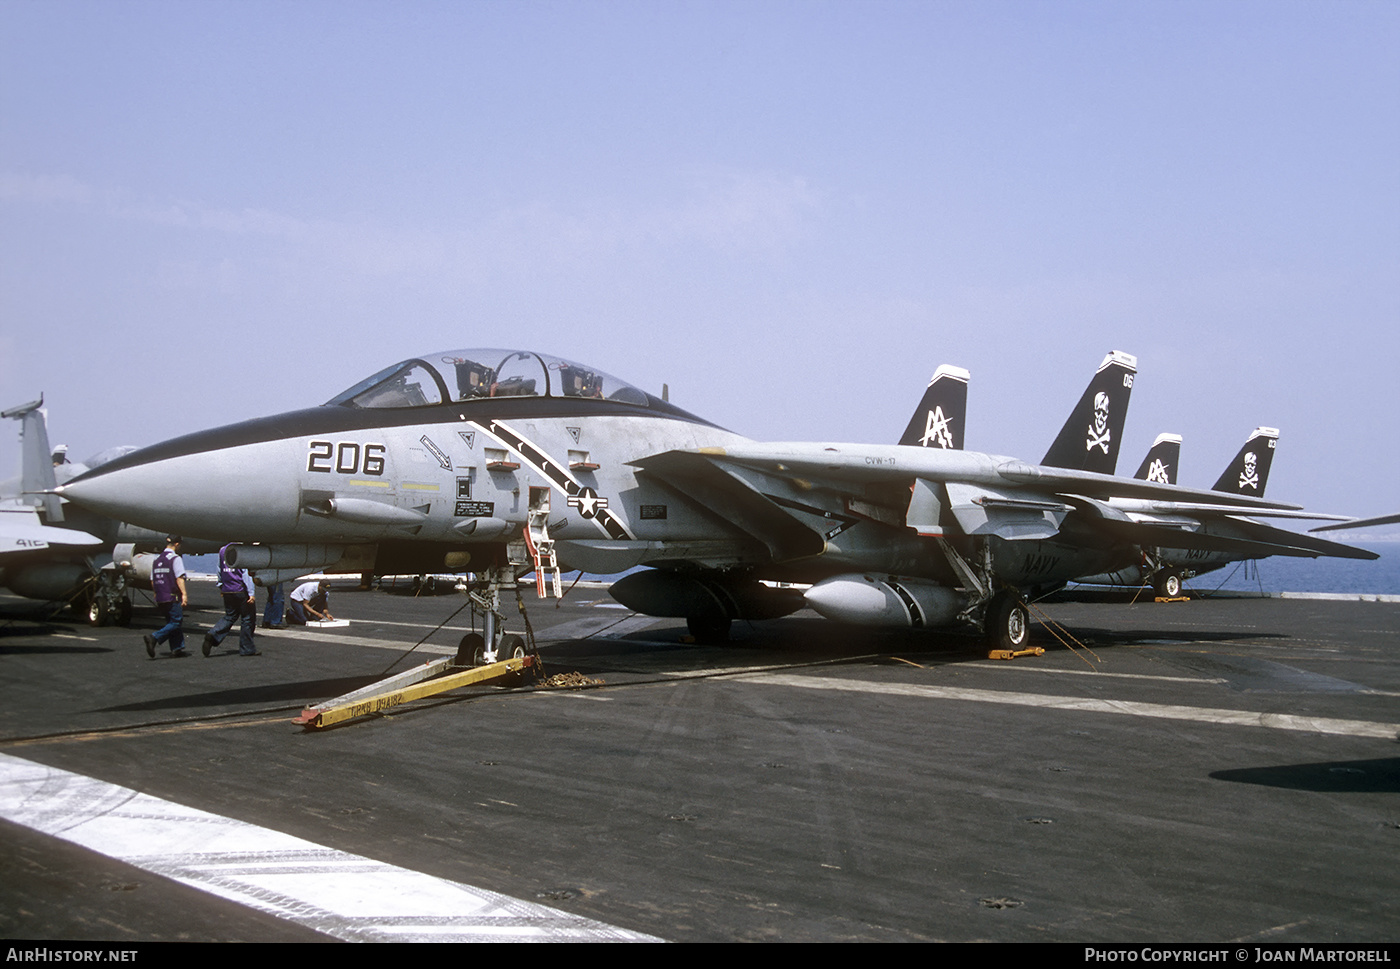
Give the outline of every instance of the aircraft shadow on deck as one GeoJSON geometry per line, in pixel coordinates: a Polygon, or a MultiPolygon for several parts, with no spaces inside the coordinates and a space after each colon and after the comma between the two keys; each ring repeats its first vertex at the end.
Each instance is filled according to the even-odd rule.
{"type": "Polygon", "coordinates": [[[1237,769],[1211,772],[1211,779],[1319,793],[1400,793],[1400,757],[1355,761],[1326,762],[1237,769]]]}
{"type": "MultiPolygon", "coordinates": [[[[711,650],[717,658],[732,654],[734,666],[751,663],[761,654],[767,654],[776,662],[818,661],[879,655],[938,654],[946,660],[983,660],[987,654],[985,642],[973,633],[947,629],[907,630],[838,625],[823,619],[798,616],[763,622],[738,622],[731,629],[728,643],[703,645],[690,640],[685,625],[655,627],[613,639],[586,639],[549,642],[547,630],[539,636],[549,655],[618,655],[646,651],[654,654],[661,650],[711,650]]],[[[1063,628],[1080,644],[1097,648],[1146,644],[1227,643],[1240,639],[1239,630],[1191,629],[1187,638],[1164,638],[1161,629],[1122,629],[1068,625],[1063,628]]],[[[1052,653],[1069,648],[1035,621],[1030,643],[1052,653]]],[[[1286,635],[1251,631],[1249,640],[1288,639],[1286,635]]]]}
{"type": "MultiPolygon", "coordinates": [[[[1175,645],[1194,643],[1227,643],[1243,640],[1286,640],[1290,638],[1287,634],[1261,632],[1251,629],[1245,636],[1238,630],[1191,629],[1183,635],[1172,635],[1160,629],[1111,629],[1081,626],[1066,624],[1065,628],[1079,641],[1090,646],[1175,645]]],[[[1048,650],[1064,647],[1047,633],[1040,637],[1033,633],[1032,642],[1048,650]]]]}
{"type": "Polygon", "coordinates": [[[274,684],[263,684],[255,686],[158,698],[141,702],[94,709],[94,713],[134,712],[201,707],[213,707],[276,703],[294,704],[331,698],[366,686],[380,679],[378,675],[372,674],[274,684]]]}

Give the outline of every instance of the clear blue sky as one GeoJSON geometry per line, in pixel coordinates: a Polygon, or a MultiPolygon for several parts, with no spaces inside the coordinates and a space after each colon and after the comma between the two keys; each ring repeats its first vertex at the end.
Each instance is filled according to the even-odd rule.
{"type": "MultiPolygon", "coordinates": [[[[1038,461],[1103,353],[1122,348],[1141,360],[1119,471],[1130,473],[1158,431],[1184,435],[1182,483],[1207,487],[1256,424],[1282,428],[1270,496],[1361,516],[1400,511],[1396,416],[1400,409],[1400,4],[1392,2],[579,2],[98,2],[0,1],[0,408],[46,394],[52,435],[80,458],[114,443],[145,445],[179,433],[316,403],[394,360],[440,348],[520,345],[572,356],[655,391],[666,381],[676,403],[757,439],[893,441],[931,373],[944,361],[972,370],[968,446],[1038,461]]],[[[13,423],[0,435],[0,478],[14,473],[19,455],[13,423]]]]}

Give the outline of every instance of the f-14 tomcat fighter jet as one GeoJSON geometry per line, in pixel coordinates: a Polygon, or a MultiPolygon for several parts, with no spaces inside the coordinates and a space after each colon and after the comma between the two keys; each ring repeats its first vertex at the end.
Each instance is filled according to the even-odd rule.
{"type": "MultiPolygon", "coordinates": [[[[1142,545],[1142,562],[1109,574],[1082,577],[1080,582],[1135,586],[1150,581],[1159,596],[1176,597],[1181,593],[1183,579],[1217,570],[1231,563],[1277,555],[1314,558],[1324,556],[1373,560],[1379,557],[1376,553],[1269,525],[1238,514],[1238,510],[1119,499],[1114,505],[1131,519],[1127,526],[1142,545]]],[[[1273,427],[1257,427],[1214,484],[1211,491],[1263,496],[1280,432],[1273,427]]],[[[1283,510],[1260,512],[1263,517],[1294,518],[1339,518],[1335,516],[1283,510]]],[[[1179,453],[1180,438],[1173,443],[1179,453]]]]}
{"type": "MultiPolygon", "coordinates": [[[[127,591],[134,582],[148,582],[152,555],[137,553],[137,548],[163,544],[164,534],[143,531],[119,520],[64,508],[54,492],[57,485],[136,449],[122,446],[101,451],[83,463],[68,463],[65,448],[50,449],[42,394],[37,400],[0,412],[0,418],[13,418],[21,423],[21,477],[16,481],[0,483],[0,584],[19,595],[40,600],[85,602],[89,623],[102,626],[111,621],[124,625],[130,620],[131,602],[127,591]]],[[[202,550],[193,542],[187,551],[214,551],[218,546],[202,550]]]]}
{"type": "MultiPolygon", "coordinates": [[[[927,627],[971,623],[1005,649],[1023,646],[1029,630],[1021,589],[1122,568],[1137,556],[1135,545],[1104,524],[1124,518],[1106,502],[1111,497],[1188,501],[1245,510],[1288,507],[1256,499],[1070,469],[1036,466],[990,454],[906,446],[823,443],[759,443],[731,433],[596,369],[530,351],[467,349],[410,358],[378,372],[317,407],[187,435],[131,453],[70,481],[58,491],[69,500],[128,521],[189,536],[238,536],[233,556],[239,567],[392,572],[475,571],[495,592],[531,568],[557,576],[557,566],[605,574],[650,565],[612,585],[614,598],[647,615],[683,617],[699,638],[724,638],[732,619],[781,617],[806,603],[830,618],[869,624],[927,627]],[[763,579],[813,585],[805,594],[764,584],[763,579]]],[[[500,631],[487,624],[486,656],[493,654],[500,631]]]]}

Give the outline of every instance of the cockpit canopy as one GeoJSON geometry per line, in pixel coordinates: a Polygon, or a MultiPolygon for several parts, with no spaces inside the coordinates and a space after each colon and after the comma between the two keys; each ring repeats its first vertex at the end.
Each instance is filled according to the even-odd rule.
{"type": "Polygon", "coordinates": [[[419,407],[486,398],[513,397],[569,397],[615,401],[648,407],[648,394],[611,376],[565,359],[529,351],[493,349],[465,349],[408,359],[374,374],[331,399],[327,404],[364,408],[392,408],[419,407]]]}

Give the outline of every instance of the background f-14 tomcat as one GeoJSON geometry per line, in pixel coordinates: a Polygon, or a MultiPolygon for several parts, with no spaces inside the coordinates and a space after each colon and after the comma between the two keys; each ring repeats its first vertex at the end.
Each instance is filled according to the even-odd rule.
{"type": "MultiPolygon", "coordinates": [[[[80,463],[69,463],[64,448],[50,449],[42,396],[37,400],[0,412],[0,419],[15,419],[21,426],[22,477],[0,484],[0,585],[28,598],[69,603],[86,611],[90,623],[102,626],[111,620],[124,625],[131,616],[130,584],[149,581],[151,554],[137,554],[137,547],[156,549],[164,546],[164,535],[146,531],[117,520],[64,506],[53,492],[56,486],[136,449],[124,446],[109,448],[80,463]]],[[[188,551],[212,551],[219,546],[202,549],[192,542],[188,551]]]]}
{"type": "MultiPolygon", "coordinates": [[[[1109,502],[1116,515],[1101,522],[1100,529],[1116,531],[1120,539],[1139,548],[1139,561],[1115,572],[1075,577],[1075,582],[1132,586],[1150,582],[1161,597],[1180,596],[1183,579],[1215,570],[1229,563],[1278,555],[1301,557],[1336,556],[1374,560],[1374,553],[1268,525],[1240,515],[1240,509],[1220,505],[1118,497],[1109,502]]],[[[1041,463],[1046,465],[1113,474],[1137,358],[1118,350],[1106,355],[1072,415],[1041,463]],[[1094,427],[1084,426],[1092,411],[1094,427]]],[[[962,448],[966,416],[969,373],[961,368],[943,366],[937,370],[899,443],[927,447],[962,448]]],[[[1263,498],[1279,432],[1275,428],[1257,427],[1210,490],[1263,498]]],[[[1175,485],[1182,439],[1178,434],[1160,433],[1133,477],[1175,485]]],[[[1269,517],[1302,518],[1339,518],[1335,516],[1275,508],[1265,513],[1269,517]]]]}
{"type": "MultiPolygon", "coordinates": [[[[1067,467],[1036,466],[1002,456],[925,447],[823,443],[758,443],[720,428],[595,369],[535,352],[471,349],[409,358],[359,382],[325,405],[194,434],[137,451],[69,482],[60,492],[76,502],[135,523],[195,536],[235,536],[246,545],[234,551],[239,566],[389,572],[475,571],[499,584],[537,563],[606,574],[650,565],[614,584],[612,594],[627,606],[651,615],[684,617],[698,636],[721,638],[734,618],[774,618],[802,606],[804,594],[764,585],[762,579],[814,584],[804,600],[830,619],[921,627],[971,622],[1001,646],[1020,646],[1028,634],[1021,590],[1121,568],[1139,555],[1109,497],[1181,501],[1247,510],[1294,507],[1067,467]]],[[[1055,444],[1092,457],[1121,435],[1121,412],[1108,392],[1087,397],[1055,444]]]]}

